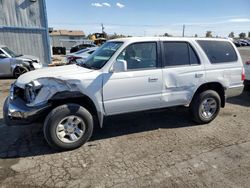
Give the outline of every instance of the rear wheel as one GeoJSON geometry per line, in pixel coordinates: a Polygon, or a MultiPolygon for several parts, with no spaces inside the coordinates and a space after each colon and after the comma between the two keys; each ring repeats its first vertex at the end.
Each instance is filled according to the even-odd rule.
{"type": "Polygon", "coordinates": [[[50,114],[47,117],[44,124],[44,134],[45,138],[49,145],[59,150],[71,150],[77,148],[81,146],[89,140],[92,135],[93,129],[93,120],[92,116],[86,109],[79,105],[75,104],[67,104],[58,107],[52,110],[50,114]]]}
{"type": "Polygon", "coordinates": [[[14,70],[14,73],[13,74],[15,78],[17,78],[23,74],[30,71],[29,70],[29,69],[25,67],[18,66],[18,68],[17,66],[14,70]]]}
{"type": "Polygon", "coordinates": [[[195,122],[202,124],[208,123],[215,119],[218,114],[220,110],[221,105],[221,101],[220,97],[218,93],[212,90],[208,90],[206,91],[205,91],[196,95],[191,104],[190,109],[193,116],[195,122]]]}

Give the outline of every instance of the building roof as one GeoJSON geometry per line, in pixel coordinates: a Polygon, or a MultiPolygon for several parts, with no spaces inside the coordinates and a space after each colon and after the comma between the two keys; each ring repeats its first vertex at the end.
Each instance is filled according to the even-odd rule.
{"type": "Polygon", "coordinates": [[[79,30],[54,30],[49,34],[52,36],[85,36],[84,32],[79,30]]]}

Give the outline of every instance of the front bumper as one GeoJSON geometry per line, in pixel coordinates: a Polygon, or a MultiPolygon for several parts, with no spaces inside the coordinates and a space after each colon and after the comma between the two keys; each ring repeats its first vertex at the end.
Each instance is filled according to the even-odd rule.
{"type": "Polygon", "coordinates": [[[50,107],[50,104],[48,104],[36,107],[28,107],[22,99],[18,98],[12,100],[8,97],[9,98],[6,98],[3,109],[3,115],[5,123],[9,126],[16,125],[21,125],[30,124],[36,122],[43,117],[45,116],[48,111],[50,107]]]}
{"type": "Polygon", "coordinates": [[[244,85],[242,84],[243,85],[239,85],[233,86],[231,87],[226,89],[225,92],[226,98],[235,97],[241,95],[244,89],[244,85]]]}

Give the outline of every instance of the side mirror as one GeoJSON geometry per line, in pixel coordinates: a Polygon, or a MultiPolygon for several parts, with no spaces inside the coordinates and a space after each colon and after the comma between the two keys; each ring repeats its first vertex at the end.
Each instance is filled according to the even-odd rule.
{"type": "Polygon", "coordinates": [[[123,72],[127,71],[127,62],[124,60],[117,60],[114,64],[111,70],[111,72],[123,72]]]}
{"type": "Polygon", "coordinates": [[[1,55],[0,53],[0,58],[7,58],[8,56],[6,54],[2,53],[1,55]]]}

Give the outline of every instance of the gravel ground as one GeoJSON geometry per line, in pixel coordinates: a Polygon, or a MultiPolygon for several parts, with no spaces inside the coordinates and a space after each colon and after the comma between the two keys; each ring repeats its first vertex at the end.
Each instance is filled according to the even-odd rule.
{"type": "MultiPolygon", "coordinates": [[[[190,119],[187,109],[181,107],[147,112],[142,112],[109,118],[105,121],[104,128],[96,130],[90,142],[77,150],[59,153],[49,148],[43,138],[40,125],[20,127],[5,127],[2,118],[2,111],[0,111],[0,187],[118,187],[201,187],[249,187],[250,181],[250,115],[250,91],[245,91],[242,95],[235,98],[231,98],[216,120],[206,125],[196,125],[190,119]]],[[[11,80],[0,80],[0,105],[2,106],[8,90],[11,80]]],[[[245,48],[240,50],[244,61],[250,58],[250,48],[245,48]]]]}

